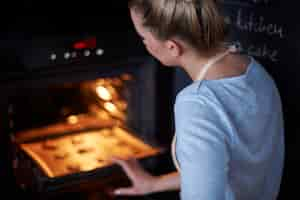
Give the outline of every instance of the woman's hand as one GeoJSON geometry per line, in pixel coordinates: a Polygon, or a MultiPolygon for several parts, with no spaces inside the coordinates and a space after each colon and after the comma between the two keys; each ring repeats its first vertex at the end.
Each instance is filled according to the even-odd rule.
{"type": "Polygon", "coordinates": [[[124,195],[133,196],[150,194],[150,193],[154,192],[154,187],[156,182],[158,178],[145,171],[142,167],[138,162],[137,160],[123,160],[116,158],[112,158],[112,162],[113,161],[122,167],[125,172],[130,179],[132,183],[132,186],[127,188],[118,188],[112,192],[116,195],[124,195]]]}

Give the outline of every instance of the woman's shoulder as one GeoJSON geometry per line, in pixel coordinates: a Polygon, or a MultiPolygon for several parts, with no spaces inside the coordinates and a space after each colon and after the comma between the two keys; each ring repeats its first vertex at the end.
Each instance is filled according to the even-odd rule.
{"type": "Polygon", "coordinates": [[[223,101],[232,96],[241,96],[245,99],[248,95],[248,92],[255,91],[259,91],[263,89],[267,90],[271,89],[268,86],[272,79],[261,64],[257,60],[252,57],[249,57],[250,61],[248,65],[247,70],[243,74],[236,76],[219,79],[211,80],[194,81],[189,85],[184,88],[176,95],[176,99],[175,104],[182,101],[192,101],[197,102],[203,104],[209,104],[215,107],[220,105],[220,101],[223,101]]]}
{"type": "Polygon", "coordinates": [[[205,84],[204,82],[200,81],[195,81],[181,90],[176,96],[176,99],[175,104],[179,102],[186,101],[193,102],[197,102],[201,104],[206,104],[206,102],[211,100],[212,97],[213,99],[212,93],[212,89],[205,84]]]}

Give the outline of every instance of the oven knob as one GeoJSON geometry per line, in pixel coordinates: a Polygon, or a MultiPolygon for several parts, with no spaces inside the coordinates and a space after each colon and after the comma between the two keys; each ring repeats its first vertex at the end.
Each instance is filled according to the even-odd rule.
{"type": "Polygon", "coordinates": [[[77,53],[76,52],[72,52],[71,55],[72,58],[76,58],[77,57],[77,53]]]}
{"type": "Polygon", "coordinates": [[[84,56],[88,57],[89,55],[90,57],[91,52],[89,50],[85,50],[84,52],[84,56]]]}
{"type": "Polygon", "coordinates": [[[68,52],[67,51],[64,55],[65,60],[66,59],[69,59],[71,56],[72,55],[68,52]]]}
{"type": "Polygon", "coordinates": [[[104,54],[104,50],[102,49],[97,49],[96,51],[96,55],[101,56],[104,54]]]}
{"type": "Polygon", "coordinates": [[[54,53],[50,55],[50,59],[54,61],[54,59],[55,61],[57,57],[56,54],[54,54],[54,53]]]}

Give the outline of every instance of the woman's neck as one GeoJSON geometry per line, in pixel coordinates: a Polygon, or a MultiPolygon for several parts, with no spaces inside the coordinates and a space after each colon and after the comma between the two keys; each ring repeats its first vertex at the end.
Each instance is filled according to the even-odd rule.
{"type": "MultiPolygon", "coordinates": [[[[218,54],[222,53],[226,51],[226,49],[222,49],[216,53],[211,53],[210,55],[204,56],[198,55],[191,51],[192,52],[187,52],[183,55],[182,56],[181,61],[180,63],[182,67],[188,74],[193,81],[195,81],[202,70],[205,64],[207,64],[209,60],[218,54]]],[[[215,71],[216,72],[215,70],[211,70],[211,71],[215,71]]],[[[213,64],[216,65],[217,63],[213,64]]]]}
{"type": "MultiPolygon", "coordinates": [[[[243,74],[247,69],[248,64],[249,65],[250,61],[248,57],[242,56],[238,54],[229,54],[223,58],[218,62],[214,64],[213,65],[208,71],[206,75],[202,78],[209,80],[218,79],[228,77],[237,76],[243,74]]],[[[210,56],[204,57],[199,56],[192,53],[183,55],[181,61],[181,65],[182,67],[188,74],[193,81],[196,81],[204,66],[212,57],[218,54],[223,53],[227,50],[223,48],[223,50],[210,56]]]]}

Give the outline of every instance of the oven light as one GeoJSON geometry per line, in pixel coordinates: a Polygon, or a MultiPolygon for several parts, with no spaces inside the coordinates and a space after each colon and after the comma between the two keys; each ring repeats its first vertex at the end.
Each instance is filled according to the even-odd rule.
{"type": "Polygon", "coordinates": [[[106,102],[105,104],[104,102],[104,108],[111,113],[116,113],[117,112],[117,108],[114,104],[110,102],[106,102]]]}
{"type": "Polygon", "coordinates": [[[115,104],[114,104],[110,102],[105,102],[104,105],[104,107],[111,115],[116,117],[122,120],[126,120],[124,119],[126,118],[123,112],[119,111],[115,104]]]}
{"type": "Polygon", "coordinates": [[[74,115],[72,115],[68,117],[67,120],[69,124],[74,124],[78,123],[78,117],[74,115]]]}
{"type": "Polygon", "coordinates": [[[102,99],[106,101],[110,101],[112,98],[112,96],[108,90],[108,89],[102,86],[98,86],[96,89],[97,95],[102,99]]]}

